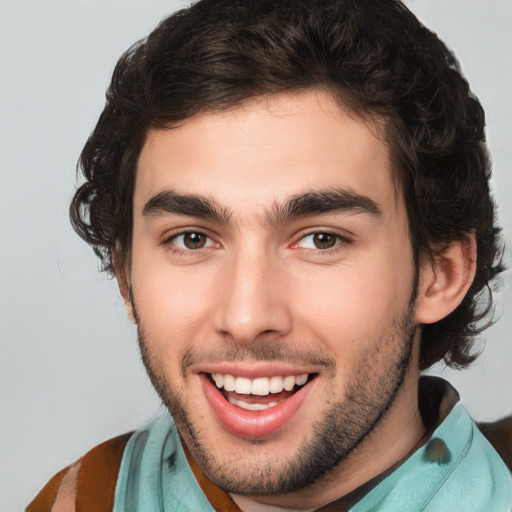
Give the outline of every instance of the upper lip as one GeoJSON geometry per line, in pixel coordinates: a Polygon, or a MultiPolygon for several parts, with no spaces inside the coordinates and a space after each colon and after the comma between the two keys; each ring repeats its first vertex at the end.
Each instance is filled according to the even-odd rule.
{"type": "Polygon", "coordinates": [[[195,374],[206,373],[212,374],[215,373],[232,375],[236,377],[245,377],[250,379],[254,379],[264,377],[283,376],[287,376],[291,375],[295,376],[305,374],[318,373],[318,368],[304,365],[293,365],[284,363],[254,362],[232,362],[224,361],[226,362],[204,363],[190,366],[190,370],[195,374]]]}

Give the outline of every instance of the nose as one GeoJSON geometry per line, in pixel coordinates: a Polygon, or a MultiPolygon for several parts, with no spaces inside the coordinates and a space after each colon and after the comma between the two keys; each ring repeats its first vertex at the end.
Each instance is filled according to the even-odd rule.
{"type": "Polygon", "coordinates": [[[239,344],[250,344],[262,339],[278,339],[291,331],[292,325],[292,318],[287,293],[286,275],[280,262],[263,251],[247,250],[231,258],[225,267],[218,285],[218,299],[214,316],[215,329],[224,336],[239,344]]]}

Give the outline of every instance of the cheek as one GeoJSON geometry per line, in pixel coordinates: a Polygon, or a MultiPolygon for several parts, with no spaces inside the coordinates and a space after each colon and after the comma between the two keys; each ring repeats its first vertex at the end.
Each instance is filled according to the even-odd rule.
{"type": "Polygon", "coordinates": [[[344,353],[379,338],[384,330],[389,326],[390,320],[399,317],[407,310],[411,296],[414,277],[412,264],[404,258],[403,265],[398,265],[392,262],[394,256],[383,253],[377,258],[361,259],[356,263],[347,266],[342,269],[334,269],[330,272],[311,273],[301,279],[298,283],[297,295],[300,314],[299,318],[301,323],[310,326],[320,338],[334,350],[342,348],[344,353]]]}
{"type": "Polygon", "coordinates": [[[182,268],[177,270],[167,265],[157,265],[153,262],[146,262],[142,257],[134,260],[132,267],[132,280],[133,294],[138,315],[147,338],[151,343],[153,348],[161,351],[174,350],[190,343],[192,339],[198,336],[205,323],[212,300],[212,287],[207,285],[206,279],[197,272],[182,268]]]}

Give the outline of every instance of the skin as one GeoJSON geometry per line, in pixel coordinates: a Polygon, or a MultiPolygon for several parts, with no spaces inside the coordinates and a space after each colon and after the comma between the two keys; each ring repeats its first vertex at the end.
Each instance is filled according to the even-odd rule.
{"type": "Polygon", "coordinates": [[[187,445],[207,476],[231,494],[244,510],[311,510],[344,495],[403,458],[425,433],[417,405],[418,353],[421,322],[438,320],[458,304],[470,279],[451,262],[472,249],[453,250],[454,257],[443,260],[440,271],[430,264],[415,271],[404,204],[392,178],[389,150],[379,136],[379,126],[344,111],[327,92],[310,91],[260,98],[228,111],[200,114],[170,130],[150,130],[139,159],[134,197],[133,241],[128,269],[117,272],[121,291],[138,328],[143,357],[153,383],[171,412],[187,445]],[[297,410],[275,431],[263,436],[251,430],[234,433],[223,424],[205,393],[204,372],[213,364],[252,376],[307,372],[315,374],[297,410]],[[300,194],[334,190],[369,199],[378,211],[349,207],[336,211],[287,216],[283,204],[300,194]],[[158,206],[154,198],[170,193],[198,196],[215,204],[218,216],[176,213],[158,206]],[[323,460],[328,460],[317,472],[306,468],[323,460]],[[330,233],[326,246],[318,243],[321,233],[330,233]],[[204,236],[184,235],[187,230],[204,236]]]}

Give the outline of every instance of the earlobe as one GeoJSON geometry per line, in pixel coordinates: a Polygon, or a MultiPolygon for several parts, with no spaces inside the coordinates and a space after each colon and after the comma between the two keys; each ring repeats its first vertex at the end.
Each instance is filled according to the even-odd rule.
{"type": "Polygon", "coordinates": [[[129,271],[126,265],[123,264],[117,247],[113,254],[113,264],[116,278],[121,296],[122,296],[127,314],[131,322],[136,323],[131,297],[131,285],[129,271]]]}
{"type": "Polygon", "coordinates": [[[475,236],[471,234],[463,239],[452,242],[447,248],[427,261],[421,267],[417,301],[416,318],[417,324],[427,324],[437,322],[455,310],[462,301],[473,281],[476,270],[477,250],[475,236]]]}

